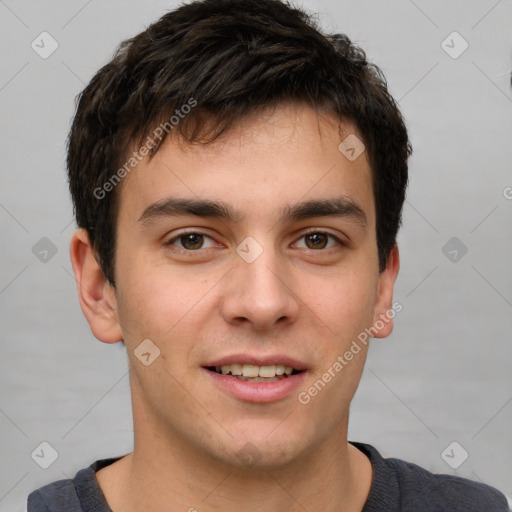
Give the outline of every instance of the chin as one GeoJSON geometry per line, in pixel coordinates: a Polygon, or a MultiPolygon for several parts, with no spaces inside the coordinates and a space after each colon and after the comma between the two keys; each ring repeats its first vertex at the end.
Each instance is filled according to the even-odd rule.
{"type": "MultiPolygon", "coordinates": [[[[217,451],[216,457],[222,460],[225,464],[239,468],[268,470],[286,466],[301,457],[307,449],[303,438],[297,431],[293,434],[284,429],[280,432],[264,429],[271,434],[263,434],[261,429],[257,434],[229,432],[234,436],[223,442],[217,451]]],[[[273,429],[277,424],[273,422],[273,429]]]]}

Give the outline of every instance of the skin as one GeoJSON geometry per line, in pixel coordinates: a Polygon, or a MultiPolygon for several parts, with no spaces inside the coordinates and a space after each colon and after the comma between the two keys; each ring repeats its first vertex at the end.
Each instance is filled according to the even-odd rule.
{"type": "MultiPolygon", "coordinates": [[[[319,115],[307,105],[285,105],[253,115],[213,144],[184,146],[170,137],[152,160],[143,160],[122,184],[117,222],[115,289],[104,279],[84,230],[78,230],[71,241],[71,255],[81,306],[95,337],[108,344],[124,340],[129,354],[135,445],[132,453],[97,473],[98,481],[113,512],[253,510],[280,511],[361,511],[372,482],[372,465],[365,455],[347,442],[349,406],[360,380],[366,357],[366,346],[306,405],[299,403],[296,392],[276,402],[263,404],[238,400],[215,386],[200,367],[209,361],[235,353],[286,354],[308,364],[306,379],[298,391],[307,390],[349,347],[359,334],[391,310],[393,289],[399,266],[398,248],[392,250],[385,270],[379,273],[370,167],[365,153],[351,162],[338,149],[339,142],[355,131],[348,123],[342,126],[328,114],[319,115]],[[148,205],[172,197],[223,201],[241,214],[238,222],[198,216],[160,216],[147,222],[138,221],[148,205]],[[302,201],[347,196],[366,213],[366,226],[352,217],[320,216],[280,223],[281,208],[302,201]],[[142,365],[133,352],[148,337],[160,350],[160,356],[149,366],[142,365]],[[250,235],[264,250],[254,262],[248,263],[235,252],[238,245],[250,235]],[[250,467],[239,456],[248,441],[256,447],[260,458],[250,467]],[[185,229],[207,235],[198,248],[177,237],[185,229]],[[321,237],[326,248],[308,245],[307,228],[339,238],[321,237]]],[[[389,319],[375,337],[387,337],[393,328],[389,319]]]]}

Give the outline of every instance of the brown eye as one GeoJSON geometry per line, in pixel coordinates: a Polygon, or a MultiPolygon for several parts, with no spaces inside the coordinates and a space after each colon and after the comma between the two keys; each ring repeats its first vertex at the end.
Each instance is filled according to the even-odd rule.
{"type": "Polygon", "coordinates": [[[186,249],[193,250],[200,249],[204,243],[204,239],[203,235],[196,233],[190,233],[185,235],[180,236],[179,239],[182,245],[186,249]]]}
{"type": "Polygon", "coordinates": [[[309,249],[321,249],[325,248],[328,242],[328,235],[325,233],[310,233],[312,234],[305,235],[306,245],[309,249]]]}
{"type": "Polygon", "coordinates": [[[328,232],[311,230],[300,237],[295,246],[302,249],[315,250],[319,251],[331,249],[338,247],[341,248],[346,245],[336,236],[328,232]]]}
{"type": "Polygon", "coordinates": [[[189,232],[187,233],[183,233],[169,240],[165,245],[174,247],[179,250],[191,252],[215,247],[215,241],[210,236],[196,232],[189,232]]]}

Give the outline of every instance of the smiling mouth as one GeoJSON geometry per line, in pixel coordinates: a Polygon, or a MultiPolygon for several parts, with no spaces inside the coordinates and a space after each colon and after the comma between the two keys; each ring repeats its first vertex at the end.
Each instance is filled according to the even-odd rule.
{"type": "Polygon", "coordinates": [[[283,365],[271,365],[261,366],[246,364],[229,364],[231,365],[215,366],[210,366],[206,367],[207,370],[243,381],[252,382],[276,382],[287,378],[292,375],[297,374],[302,372],[291,367],[283,365]]]}

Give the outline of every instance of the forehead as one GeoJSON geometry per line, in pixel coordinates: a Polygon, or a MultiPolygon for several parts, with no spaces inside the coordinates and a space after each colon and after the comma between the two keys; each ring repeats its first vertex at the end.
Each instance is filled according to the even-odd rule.
{"type": "Polygon", "coordinates": [[[274,108],[259,111],[232,128],[211,144],[184,144],[171,134],[153,158],[141,160],[124,179],[120,192],[118,219],[136,221],[151,204],[164,200],[170,196],[191,199],[209,199],[231,204],[237,212],[263,215],[278,214],[282,216],[283,209],[302,201],[343,195],[360,205],[371,222],[374,216],[371,169],[359,134],[351,123],[343,123],[329,114],[320,114],[306,105],[282,105],[274,108]]]}

